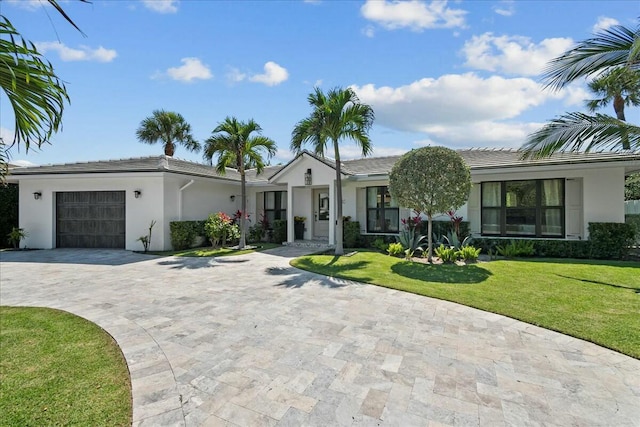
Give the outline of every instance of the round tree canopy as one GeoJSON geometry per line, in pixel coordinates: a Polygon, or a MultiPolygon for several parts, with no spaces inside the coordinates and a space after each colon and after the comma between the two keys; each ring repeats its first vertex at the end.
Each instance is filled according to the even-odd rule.
{"type": "Polygon", "coordinates": [[[407,152],[393,167],[390,176],[390,193],[401,206],[425,213],[430,217],[436,214],[458,209],[467,201],[471,186],[470,171],[463,158],[456,151],[443,147],[424,147],[407,152]]]}

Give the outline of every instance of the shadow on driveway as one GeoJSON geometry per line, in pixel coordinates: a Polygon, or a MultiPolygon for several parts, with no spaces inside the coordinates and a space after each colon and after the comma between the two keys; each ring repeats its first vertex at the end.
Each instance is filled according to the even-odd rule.
{"type": "Polygon", "coordinates": [[[74,264],[118,266],[148,261],[157,257],[150,255],[144,255],[124,250],[114,249],[64,249],[25,250],[15,251],[8,250],[0,251],[0,262],[42,263],[49,264],[74,264]]]}

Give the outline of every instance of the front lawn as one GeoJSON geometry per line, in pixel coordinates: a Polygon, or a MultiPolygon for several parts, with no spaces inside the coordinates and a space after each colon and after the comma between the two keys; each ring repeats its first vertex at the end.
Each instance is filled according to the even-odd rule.
{"type": "Polygon", "coordinates": [[[223,248],[203,247],[174,251],[148,251],[146,254],[162,256],[197,257],[212,257],[225,256],[240,255],[255,252],[259,252],[270,249],[281,247],[281,244],[269,243],[259,243],[261,244],[247,245],[247,248],[240,250],[229,248],[223,248]]]}
{"type": "Polygon", "coordinates": [[[121,351],[110,335],[93,323],[66,312],[45,308],[10,307],[2,306],[0,310],[0,425],[13,426],[55,426],[59,425],[110,426],[131,426],[132,410],[131,389],[128,369],[121,351]]]}
{"type": "Polygon", "coordinates": [[[414,263],[372,251],[361,251],[350,257],[336,257],[332,255],[309,255],[293,260],[291,264],[295,267],[329,276],[364,282],[454,302],[507,316],[593,342],[640,359],[640,263],[635,262],[550,259],[500,260],[463,266],[414,263]]]}

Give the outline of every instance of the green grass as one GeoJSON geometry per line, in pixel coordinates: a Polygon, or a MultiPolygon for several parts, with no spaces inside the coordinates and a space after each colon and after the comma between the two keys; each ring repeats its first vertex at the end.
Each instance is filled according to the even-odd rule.
{"type": "Polygon", "coordinates": [[[254,252],[258,252],[279,247],[283,245],[272,243],[261,243],[256,245],[249,245],[253,247],[252,249],[235,250],[237,249],[224,248],[202,247],[176,251],[150,251],[146,253],[151,255],[166,256],[193,257],[210,257],[227,256],[240,255],[254,252]]]}
{"type": "Polygon", "coordinates": [[[298,258],[290,263],[295,267],[329,276],[364,282],[454,302],[507,316],[593,342],[640,359],[640,262],[537,259],[523,260],[501,260],[463,266],[414,263],[375,252],[363,251],[349,257],[335,257],[331,255],[311,255],[298,258]]]}
{"type": "Polygon", "coordinates": [[[110,335],[93,323],[66,312],[45,308],[10,307],[2,306],[0,310],[0,425],[13,426],[48,426],[61,425],[124,426],[131,425],[132,410],[131,389],[128,368],[119,348],[110,335]]]}

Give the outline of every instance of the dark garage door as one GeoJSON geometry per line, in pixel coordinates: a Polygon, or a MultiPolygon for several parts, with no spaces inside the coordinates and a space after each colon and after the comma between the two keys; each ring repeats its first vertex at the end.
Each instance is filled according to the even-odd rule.
{"type": "Polygon", "coordinates": [[[56,237],[56,247],[61,248],[125,248],[125,191],[88,191],[86,192],[56,192],[56,216],[57,220],[56,237]]]}

